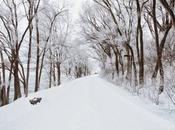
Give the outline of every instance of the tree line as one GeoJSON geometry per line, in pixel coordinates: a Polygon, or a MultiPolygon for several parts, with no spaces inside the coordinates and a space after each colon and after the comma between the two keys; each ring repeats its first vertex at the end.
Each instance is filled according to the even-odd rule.
{"type": "Polygon", "coordinates": [[[96,53],[96,57],[105,73],[111,73],[113,78],[117,77],[120,81],[124,82],[129,83],[133,90],[139,94],[146,86],[151,79],[151,85],[155,90],[154,102],[159,105],[159,98],[162,93],[167,92],[172,102],[175,103],[175,99],[173,95],[175,89],[173,79],[173,77],[169,78],[165,77],[165,73],[164,69],[173,68],[174,66],[174,49],[175,41],[174,37],[175,19],[175,15],[174,11],[175,7],[175,0],[93,0],[92,2],[88,2],[83,6],[84,11],[81,14],[82,31],[82,35],[90,45],[96,53]],[[169,83],[165,86],[165,80],[171,80],[171,87],[169,83]]]}
{"type": "Polygon", "coordinates": [[[68,5],[63,2],[58,1],[53,3],[52,1],[40,0],[2,0],[0,4],[1,9],[0,10],[0,60],[1,58],[0,67],[0,102],[2,106],[7,104],[13,100],[15,100],[23,96],[28,96],[29,92],[32,88],[34,92],[39,91],[41,86],[42,78],[43,76],[47,75],[48,79],[47,85],[49,89],[50,88],[61,84],[61,74],[63,73],[68,76],[73,76],[77,78],[90,73],[86,62],[81,62],[87,58],[85,56],[77,60],[78,55],[72,55],[73,51],[78,50],[78,47],[72,46],[69,40],[70,31],[71,25],[70,14],[68,5]]]}

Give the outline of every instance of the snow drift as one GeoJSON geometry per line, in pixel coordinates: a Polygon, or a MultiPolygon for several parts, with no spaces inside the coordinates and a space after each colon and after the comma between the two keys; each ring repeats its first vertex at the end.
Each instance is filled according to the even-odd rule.
{"type": "Polygon", "coordinates": [[[0,130],[175,130],[175,127],[173,123],[166,120],[151,112],[135,103],[130,99],[134,98],[125,91],[120,88],[113,85],[95,76],[90,77],[82,78],[62,85],[58,87],[47,90],[42,91],[38,93],[32,94],[27,98],[22,98],[11,104],[7,106],[0,108],[0,130]],[[41,103],[33,106],[28,101],[34,97],[42,97],[41,103]]]}

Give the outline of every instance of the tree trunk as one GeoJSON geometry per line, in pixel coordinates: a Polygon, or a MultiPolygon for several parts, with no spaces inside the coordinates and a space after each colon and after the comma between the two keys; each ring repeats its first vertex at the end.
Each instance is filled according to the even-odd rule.
{"type": "Polygon", "coordinates": [[[156,65],[153,73],[152,78],[156,78],[157,76],[157,75],[159,68],[163,68],[164,67],[160,67],[159,64],[162,64],[161,58],[162,60],[163,49],[165,45],[166,39],[170,30],[172,26],[173,25],[169,25],[166,30],[164,36],[161,41],[159,49],[160,53],[159,51],[160,55],[159,53],[159,58],[157,58],[156,65]]]}
{"type": "Polygon", "coordinates": [[[124,68],[122,56],[122,51],[124,50],[120,50],[119,57],[119,62],[121,67],[122,75],[124,75],[124,68]]]}
{"type": "Polygon", "coordinates": [[[36,42],[37,52],[36,56],[37,54],[36,60],[36,64],[35,79],[35,91],[36,93],[39,89],[39,73],[40,59],[40,50],[39,45],[40,47],[40,42],[39,29],[38,24],[39,20],[38,22],[38,16],[36,15],[35,19],[36,17],[36,37],[37,41],[36,42]]]}
{"type": "Polygon", "coordinates": [[[11,81],[13,68],[13,61],[11,61],[11,63],[9,75],[8,81],[7,94],[7,101],[9,104],[9,99],[10,91],[11,81]]]}
{"type": "Polygon", "coordinates": [[[49,49],[50,51],[50,58],[49,62],[50,60],[50,65],[49,78],[49,88],[53,87],[52,86],[52,70],[53,72],[52,64],[53,66],[52,59],[52,53],[51,49],[49,49]]]}
{"type": "Polygon", "coordinates": [[[56,86],[56,76],[55,67],[55,63],[53,63],[53,70],[52,75],[53,73],[53,78],[54,86],[56,86]]]}
{"type": "MultiPolygon", "coordinates": [[[[158,92],[158,96],[159,95],[164,91],[164,72],[162,62],[162,57],[163,49],[165,45],[166,39],[170,30],[172,26],[172,25],[173,24],[168,22],[168,16],[166,19],[167,23],[166,21],[167,26],[166,24],[166,29],[162,40],[161,41],[160,45],[159,42],[159,36],[157,26],[156,11],[156,0],[153,0],[153,14],[152,18],[153,16],[154,30],[155,34],[155,38],[157,53],[157,59],[155,69],[153,73],[152,77],[154,80],[157,76],[158,70],[160,74],[160,84],[158,92]]],[[[156,103],[157,105],[158,103],[158,98],[156,103]]]]}
{"type": "Polygon", "coordinates": [[[0,85],[2,86],[1,93],[2,106],[6,105],[7,103],[7,96],[6,87],[5,74],[5,67],[3,54],[1,49],[0,53],[1,57],[2,74],[3,76],[2,75],[2,80],[0,85]]]}
{"type": "Polygon", "coordinates": [[[57,60],[57,65],[56,63],[57,67],[57,85],[59,86],[61,83],[61,65],[57,60]]]}
{"type": "Polygon", "coordinates": [[[115,65],[117,74],[119,77],[119,57],[118,59],[119,55],[118,56],[119,53],[118,48],[114,45],[112,48],[114,52],[115,56],[115,65]]]}
{"type": "Polygon", "coordinates": [[[19,69],[19,64],[18,53],[17,51],[15,56],[14,63],[14,69],[13,67],[14,71],[14,85],[15,89],[14,100],[15,100],[21,97],[21,91],[20,86],[19,73],[18,75],[19,69]]]}
{"type": "Polygon", "coordinates": [[[144,52],[143,37],[143,32],[141,24],[141,9],[140,5],[139,0],[136,0],[137,10],[137,20],[138,18],[137,25],[137,29],[136,40],[136,44],[137,54],[139,66],[139,84],[141,88],[144,84],[144,52]]]}
{"type": "Polygon", "coordinates": [[[31,57],[31,53],[32,39],[33,26],[31,23],[29,30],[29,42],[28,55],[27,68],[26,82],[26,86],[25,95],[28,96],[28,87],[29,83],[30,69],[30,65],[31,57]]]}
{"type": "Polygon", "coordinates": [[[131,55],[131,62],[132,62],[131,66],[133,66],[134,71],[133,69],[134,73],[134,81],[135,85],[134,83],[135,87],[138,85],[137,76],[137,72],[135,60],[134,55],[134,53],[132,48],[127,42],[126,45],[128,49],[129,51],[130,49],[131,55]]]}
{"type": "Polygon", "coordinates": [[[34,11],[33,13],[34,9],[34,2],[32,1],[28,1],[29,3],[29,12],[28,10],[29,14],[28,13],[29,17],[28,19],[29,29],[29,41],[28,56],[27,67],[26,82],[26,86],[25,95],[28,96],[28,89],[29,83],[30,69],[31,55],[32,40],[33,29],[33,25],[32,20],[33,22],[33,17],[34,13],[33,15],[34,11]]]}
{"type": "Polygon", "coordinates": [[[130,44],[126,44],[126,48],[125,46],[127,54],[125,56],[127,59],[127,72],[126,79],[130,81],[131,82],[132,68],[131,58],[130,51],[127,45],[128,45],[130,44]]]}

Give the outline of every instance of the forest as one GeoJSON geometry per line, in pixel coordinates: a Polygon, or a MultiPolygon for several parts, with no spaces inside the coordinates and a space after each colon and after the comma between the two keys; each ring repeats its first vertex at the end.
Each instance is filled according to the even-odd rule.
{"type": "Polygon", "coordinates": [[[143,95],[150,99],[153,103],[159,105],[161,95],[165,95],[168,101],[175,105],[175,82],[174,78],[175,72],[175,0],[91,0],[83,1],[82,6],[80,10],[78,19],[73,21],[71,16],[74,13],[69,10],[70,7],[69,2],[40,0],[1,0],[0,3],[0,91],[0,105],[4,106],[24,96],[27,97],[30,93],[60,85],[66,79],[74,79],[98,73],[102,77],[112,82],[117,85],[124,87],[132,93],[139,95],[143,95]]]}

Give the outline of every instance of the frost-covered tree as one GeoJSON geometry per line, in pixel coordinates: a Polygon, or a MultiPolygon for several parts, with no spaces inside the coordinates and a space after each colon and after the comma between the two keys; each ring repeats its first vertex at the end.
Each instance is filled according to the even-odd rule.
{"type": "Polygon", "coordinates": [[[138,94],[145,89],[150,80],[155,81],[151,86],[155,86],[153,90],[153,87],[152,87],[150,92],[153,93],[155,102],[158,104],[159,102],[159,95],[165,92],[165,83],[168,79],[166,73],[170,72],[164,72],[164,66],[167,71],[167,62],[173,54],[173,49],[174,45],[171,41],[174,34],[173,26],[174,22],[174,0],[167,1],[165,0],[155,1],[157,0],[143,0],[145,1],[137,0],[134,1],[130,0],[93,0],[93,2],[86,3],[83,7],[84,11],[81,15],[82,35],[91,46],[96,53],[96,59],[102,63],[102,70],[105,71],[105,75],[111,74],[113,79],[119,79],[120,82],[128,83],[132,86],[132,90],[136,91],[138,94]],[[121,76],[126,78],[126,80],[121,79],[121,76]],[[157,77],[160,78],[158,81],[157,77]]]}

